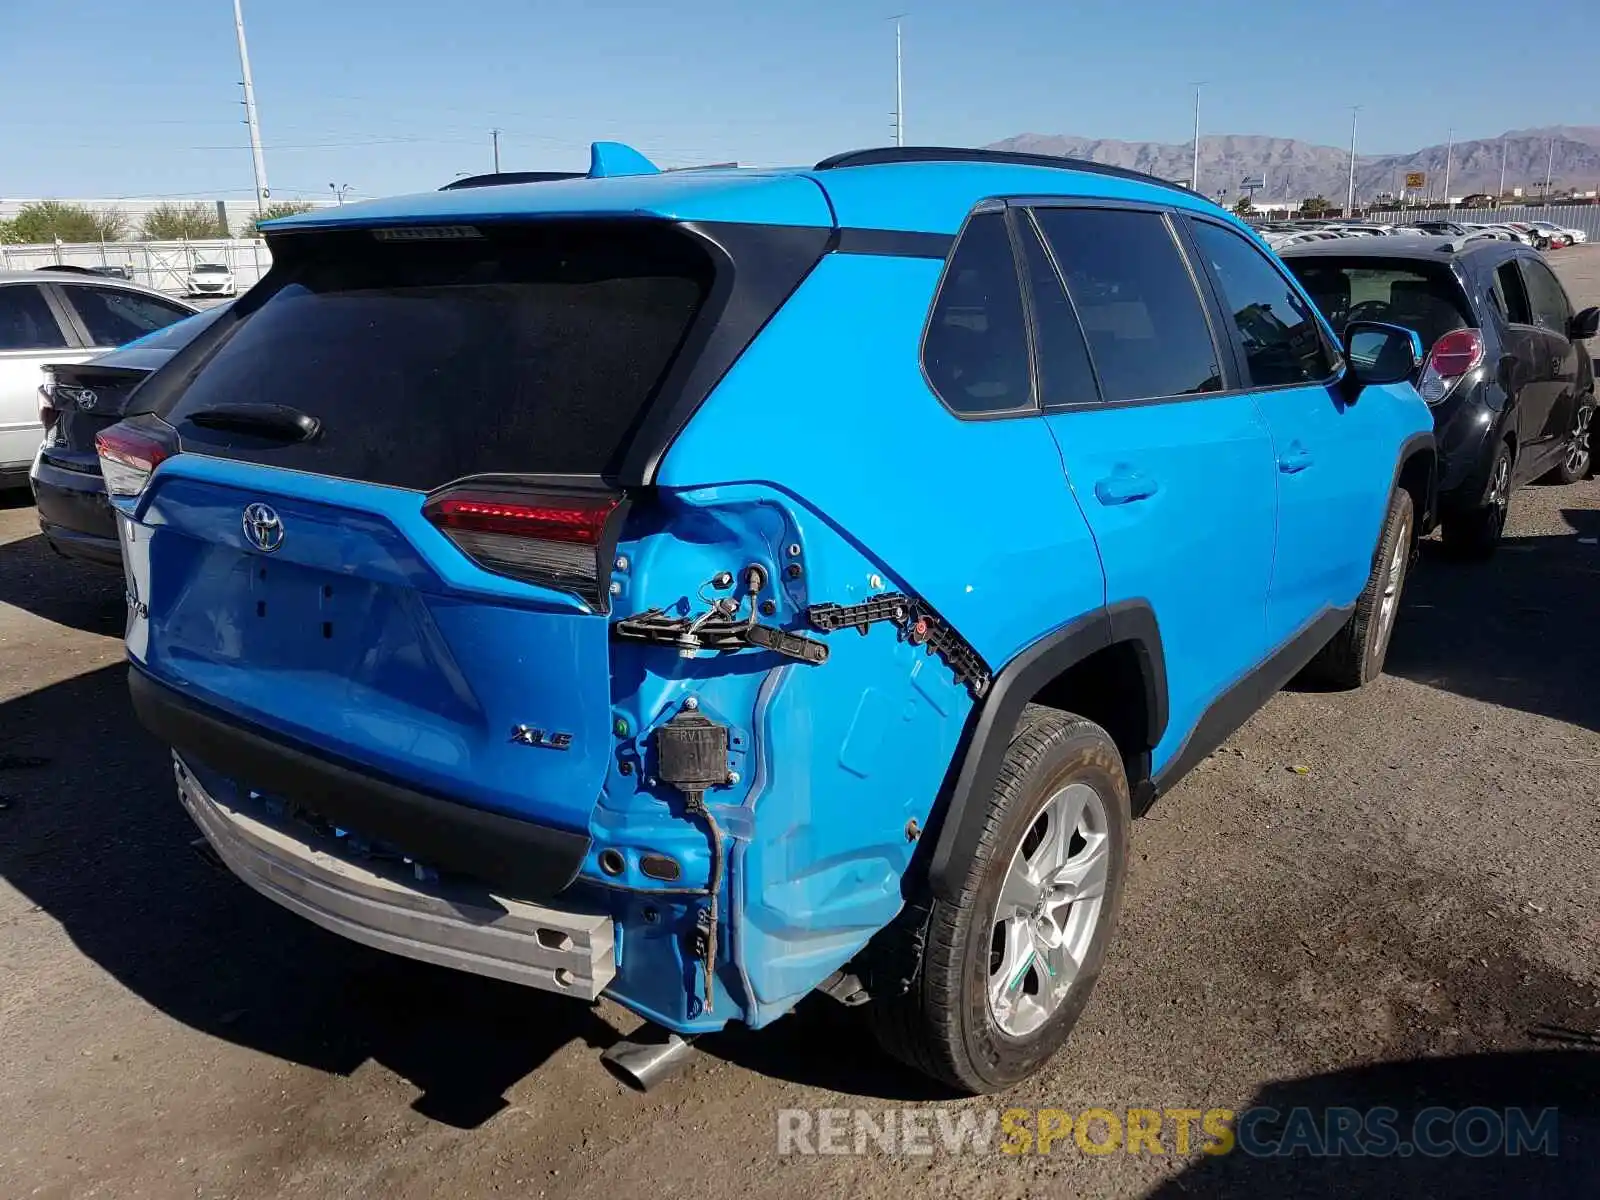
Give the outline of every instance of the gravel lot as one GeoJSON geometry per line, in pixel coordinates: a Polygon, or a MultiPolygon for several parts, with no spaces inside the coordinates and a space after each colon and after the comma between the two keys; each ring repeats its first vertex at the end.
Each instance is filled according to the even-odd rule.
{"type": "MultiPolygon", "coordinates": [[[[1600,484],[1518,492],[1504,552],[1485,567],[1445,562],[1430,543],[1408,587],[1385,678],[1358,694],[1284,692],[1135,828],[1127,907],[1110,963],[1072,1043],[1049,1070],[1002,1102],[948,1099],[882,1058],[855,1014],[818,998],[764,1034],[709,1038],[689,1071],[646,1098],[625,1091],[600,1070],[595,1054],[636,1022],[613,1004],[591,1008],[365,951],[284,913],[193,855],[164,751],[134,727],[123,684],[120,579],[51,557],[24,497],[0,498],[0,1196],[384,1196],[851,1195],[1385,1195],[1594,1194],[1600,1135],[1600,1054],[1532,1040],[1535,1022],[1600,1029],[1600,484]],[[1235,1155],[1083,1154],[1068,1139],[1046,1155],[777,1155],[777,1109],[835,1107],[980,1116],[997,1108],[1366,1106],[1385,1102],[1409,1113],[1423,1104],[1561,1107],[1559,1156],[1547,1158],[1266,1159],[1235,1155]]],[[[1600,247],[1553,256],[1576,299],[1600,301],[1600,247]]]]}

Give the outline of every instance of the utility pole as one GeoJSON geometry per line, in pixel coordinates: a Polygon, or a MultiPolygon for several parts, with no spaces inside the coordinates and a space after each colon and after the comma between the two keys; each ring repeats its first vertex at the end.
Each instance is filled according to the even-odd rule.
{"type": "Polygon", "coordinates": [[[1506,138],[1503,134],[1502,141],[1502,162],[1500,172],[1499,190],[1497,194],[1497,200],[1504,196],[1505,192],[1505,183],[1507,160],[1508,147],[1506,138]]]}
{"type": "Polygon", "coordinates": [[[496,174],[500,173],[499,136],[501,131],[497,128],[493,128],[491,132],[493,152],[493,170],[496,174]]]}
{"type": "Polygon", "coordinates": [[[886,18],[895,22],[896,68],[896,105],[894,113],[894,127],[895,145],[901,148],[904,144],[903,76],[902,21],[907,14],[903,13],[886,18]]]}
{"type": "Polygon", "coordinates": [[[1452,168],[1453,150],[1453,129],[1449,129],[1447,136],[1447,157],[1445,167],[1443,190],[1443,197],[1444,203],[1447,208],[1451,206],[1450,195],[1450,180],[1452,168]]]}
{"type": "Polygon", "coordinates": [[[240,58],[246,123],[249,131],[256,196],[257,219],[263,216],[264,203],[270,196],[267,180],[252,78],[249,61],[240,0],[233,0],[237,42],[240,58]]]}
{"type": "Polygon", "coordinates": [[[1349,168],[1347,202],[1344,215],[1347,220],[1353,218],[1355,209],[1355,179],[1357,123],[1360,106],[1352,106],[1352,122],[1349,158],[1349,168]]]}
{"type": "Polygon", "coordinates": [[[1553,157],[1555,145],[1555,138],[1552,136],[1549,141],[1549,147],[1547,159],[1547,170],[1544,187],[1544,199],[1548,201],[1552,181],[1553,161],[1553,157]]]}
{"type": "Polygon", "coordinates": [[[1191,179],[1191,191],[1198,192],[1200,145],[1200,101],[1203,82],[1197,82],[1193,85],[1195,89],[1194,113],[1193,157],[1191,179]]]}

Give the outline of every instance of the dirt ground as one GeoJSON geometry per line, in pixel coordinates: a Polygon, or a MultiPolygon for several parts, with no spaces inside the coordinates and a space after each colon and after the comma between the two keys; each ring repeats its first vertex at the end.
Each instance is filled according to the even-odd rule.
{"type": "MultiPolygon", "coordinates": [[[[951,1100],[881,1057],[857,1014],[818,997],[768,1031],[706,1038],[691,1068],[648,1097],[625,1091],[599,1068],[596,1054],[637,1022],[614,1004],[589,1007],[363,950],[281,911],[192,854],[165,752],[134,726],[124,688],[120,578],[51,557],[24,497],[0,498],[0,1197],[173,1197],[781,1195],[1403,1195],[1594,1194],[1600,1171],[1600,1053],[1535,1040],[1536,1022],[1600,1029],[1600,481],[1517,493],[1505,549],[1490,565],[1450,563],[1429,543],[1407,590],[1385,677],[1360,693],[1284,692],[1135,827],[1128,901],[1107,969],[1072,1042],[1045,1073],[1002,1100],[951,1100]],[[1560,1108],[1555,1157],[1266,1158],[1164,1154],[1084,1154],[1068,1139],[1051,1153],[779,1155],[778,1110],[834,1108],[978,1118],[1001,1108],[1358,1108],[1387,1103],[1409,1114],[1424,1105],[1560,1108]]],[[[1576,299],[1600,301],[1600,247],[1554,256],[1576,299]]]]}

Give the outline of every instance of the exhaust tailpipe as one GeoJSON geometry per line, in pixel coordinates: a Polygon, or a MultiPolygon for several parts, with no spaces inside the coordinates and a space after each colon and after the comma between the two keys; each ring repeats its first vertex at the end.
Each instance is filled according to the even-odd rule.
{"type": "Polygon", "coordinates": [[[619,1041],[601,1055],[602,1064],[619,1080],[638,1091],[647,1092],[677,1072],[691,1059],[692,1039],[686,1039],[658,1025],[647,1023],[629,1037],[619,1041]]]}

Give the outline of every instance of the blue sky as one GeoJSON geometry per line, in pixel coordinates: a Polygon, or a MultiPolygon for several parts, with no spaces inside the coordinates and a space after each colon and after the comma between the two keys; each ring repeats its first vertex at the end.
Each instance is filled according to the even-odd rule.
{"type": "MultiPolygon", "coordinates": [[[[1591,77],[1595,60],[1585,7],[1546,0],[1517,5],[1515,23],[1491,0],[1346,0],[1319,13],[1303,0],[1243,4],[1237,0],[1070,0],[1066,3],[812,0],[801,4],[691,0],[668,5],[624,0],[245,0],[245,12],[270,184],[276,197],[328,193],[328,183],[351,184],[357,197],[432,188],[458,173],[490,170],[490,127],[500,126],[502,169],[581,168],[594,138],[627,140],[665,164],[734,160],[764,164],[813,161],[833,151],[890,141],[895,11],[905,9],[907,141],[975,145],[1023,131],[1180,142],[1191,136],[1192,81],[1204,80],[1204,131],[1270,134],[1345,145],[1351,104],[1361,103],[1362,153],[1407,150],[1439,142],[1546,124],[1600,124],[1599,102],[1575,82],[1591,77]]],[[[230,0],[0,0],[0,196],[251,195],[230,0]]]]}

